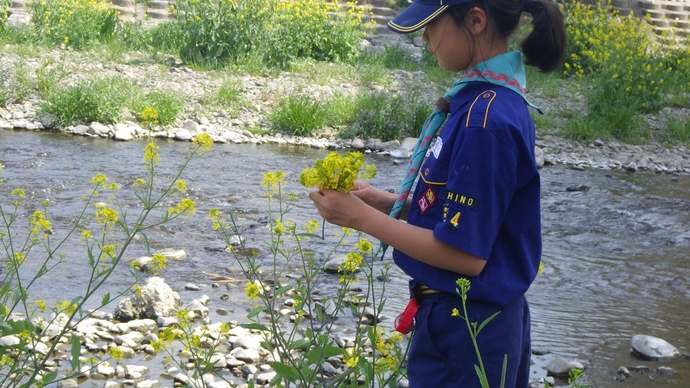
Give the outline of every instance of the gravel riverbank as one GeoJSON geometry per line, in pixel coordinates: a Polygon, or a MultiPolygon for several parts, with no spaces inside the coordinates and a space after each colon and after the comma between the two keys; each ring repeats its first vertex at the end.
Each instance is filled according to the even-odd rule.
{"type": "MultiPolygon", "coordinates": [[[[257,134],[268,127],[267,114],[287,95],[303,95],[318,99],[326,99],[338,94],[345,95],[356,93],[362,88],[385,90],[379,85],[360,86],[356,77],[343,75],[322,77],[316,70],[302,73],[284,73],[274,77],[249,75],[215,71],[196,71],[184,66],[171,57],[162,63],[153,62],[148,55],[135,53],[122,55],[117,61],[107,61],[97,53],[83,53],[58,49],[42,52],[30,57],[17,55],[17,49],[7,46],[1,49],[0,68],[6,70],[5,78],[10,79],[21,70],[27,79],[36,79],[39,71],[46,72],[54,69],[56,74],[63,74],[58,85],[70,85],[88,78],[109,76],[120,77],[135,83],[140,90],[166,90],[178,93],[186,101],[184,111],[173,124],[165,127],[142,128],[130,114],[122,122],[112,125],[92,123],[59,129],[54,128],[54,118],[37,115],[38,107],[45,101],[32,93],[21,103],[0,108],[0,130],[58,130],[75,135],[101,137],[124,141],[147,136],[187,141],[200,132],[206,132],[218,143],[281,143],[323,148],[346,148],[367,149],[377,152],[390,152],[394,157],[407,157],[405,148],[400,149],[400,142],[389,142],[337,139],[337,129],[326,130],[313,137],[304,138],[278,134],[257,134]],[[241,99],[247,102],[230,111],[205,104],[211,94],[224,82],[231,82],[242,91],[241,99]]],[[[560,137],[553,128],[538,128],[537,150],[542,164],[565,164],[580,168],[624,169],[631,171],[644,170],[672,173],[690,173],[690,151],[686,145],[665,146],[653,141],[643,145],[630,145],[614,140],[587,142],[571,141],[560,137]]],[[[421,72],[392,71],[386,90],[392,94],[414,89],[433,102],[441,89],[430,83],[421,72]]],[[[546,112],[573,111],[584,111],[583,98],[573,98],[565,91],[552,98],[544,97],[539,90],[530,90],[527,97],[546,112]]],[[[650,127],[659,129],[669,108],[647,119],[650,127]]],[[[687,109],[674,109],[687,116],[687,109]]]]}

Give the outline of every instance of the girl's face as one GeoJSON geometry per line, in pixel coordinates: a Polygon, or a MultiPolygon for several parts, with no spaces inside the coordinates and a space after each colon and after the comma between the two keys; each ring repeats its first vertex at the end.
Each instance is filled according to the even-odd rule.
{"type": "Polygon", "coordinates": [[[446,12],[437,18],[425,27],[422,38],[428,45],[427,50],[435,57],[441,69],[452,72],[457,72],[466,70],[474,64],[474,60],[471,55],[472,51],[472,41],[468,33],[455,23],[451,16],[446,12]]]}

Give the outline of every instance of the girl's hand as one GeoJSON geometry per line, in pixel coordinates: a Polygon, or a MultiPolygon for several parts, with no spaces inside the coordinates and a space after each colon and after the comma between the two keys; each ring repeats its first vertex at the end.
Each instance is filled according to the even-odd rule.
{"type": "Polygon", "coordinates": [[[309,197],[313,202],[319,213],[324,219],[330,223],[354,229],[361,230],[359,223],[367,212],[371,212],[375,210],[359,198],[351,193],[344,193],[332,190],[317,190],[309,193],[309,197]]]}
{"type": "Polygon", "coordinates": [[[395,193],[394,194],[373,186],[365,181],[357,180],[354,183],[354,189],[350,192],[370,206],[383,213],[389,214],[396,199],[395,193]]]}

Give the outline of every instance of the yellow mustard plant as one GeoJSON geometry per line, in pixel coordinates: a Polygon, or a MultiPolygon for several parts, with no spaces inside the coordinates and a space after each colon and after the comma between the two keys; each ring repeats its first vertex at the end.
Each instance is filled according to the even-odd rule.
{"type": "Polygon", "coordinates": [[[397,352],[399,348],[399,345],[402,340],[402,334],[395,331],[391,332],[386,338],[384,328],[378,326],[374,329],[375,341],[375,348],[378,355],[376,366],[379,371],[395,371],[400,366],[401,362],[398,356],[397,352]]]}
{"type": "Polygon", "coordinates": [[[222,216],[222,212],[220,210],[216,209],[211,209],[208,214],[209,218],[212,220],[213,224],[213,229],[216,231],[221,230],[219,229],[224,228],[225,220],[222,216]]]}
{"type": "MultiPolygon", "coordinates": [[[[48,233],[52,232],[51,224],[42,211],[36,210],[33,214],[29,216],[30,230],[32,234],[37,235],[42,232],[48,233]]],[[[47,233],[43,236],[47,237],[47,233]]]]}
{"type": "Polygon", "coordinates": [[[97,221],[100,225],[110,227],[118,221],[119,217],[116,211],[110,207],[102,203],[96,203],[97,212],[96,210],[95,215],[97,221]]]}
{"type": "Polygon", "coordinates": [[[69,301],[65,300],[66,301],[56,301],[56,309],[59,311],[63,311],[68,314],[71,314],[76,311],[77,305],[69,301]]]}
{"type": "Polygon", "coordinates": [[[365,238],[361,238],[357,244],[356,243],[356,248],[363,254],[371,254],[373,251],[373,244],[370,242],[365,238]]]}
{"type": "Polygon", "coordinates": [[[151,107],[144,107],[139,114],[139,119],[144,126],[148,126],[158,124],[159,120],[159,116],[158,112],[155,108],[151,107]]]}
{"type": "Polygon", "coordinates": [[[21,266],[21,263],[22,265],[26,258],[26,256],[21,252],[17,252],[12,256],[13,258],[13,262],[14,266],[21,266]]]}
{"type": "Polygon", "coordinates": [[[307,188],[315,187],[321,190],[335,190],[343,192],[350,192],[354,186],[354,181],[359,178],[360,173],[362,178],[367,179],[374,178],[376,171],[375,165],[371,164],[367,165],[364,164],[364,155],[359,152],[348,152],[342,155],[336,152],[330,152],[325,158],[317,160],[313,167],[304,169],[300,176],[300,183],[307,188]]]}
{"type": "Polygon", "coordinates": [[[185,214],[185,216],[189,218],[192,214],[196,212],[196,202],[189,198],[182,198],[176,206],[172,206],[168,208],[168,214],[173,215],[178,215],[185,214]]]}
{"type": "Polygon", "coordinates": [[[143,157],[145,164],[157,164],[160,160],[160,156],[158,152],[159,146],[153,142],[149,142],[144,149],[144,157],[143,157]]]}
{"type": "Polygon", "coordinates": [[[109,347],[108,350],[108,355],[112,358],[118,362],[121,362],[124,357],[124,352],[118,347],[109,347]]]}
{"type": "Polygon", "coordinates": [[[356,368],[359,362],[359,358],[357,354],[355,353],[354,348],[347,348],[345,353],[343,356],[346,366],[350,368],[356,368]]]}
{"type": "Polygon", "coordinates": [[[256,282],[252,282],[250,281],[245,284],[244,290],[246,295],[249,299],[257,299],[260,297],[261,293],[261,289],[260,285],[256,284],[256,282]]]}
{"type": "Polygon", "coordinates": [[[199,148],[198,154],[202,155],[209,151],[213,144],[213,138],[209,134],[205,133],[201,133],[193,138],[193,144],[197,145],[199,148]]]}
{"type": "Polygon", "coordinates": [[[309,233],[314,233],[318,230],[320,225],[319,224],[316,220],[310,220],[305,224],[305,228],[308,234],[309,233]]]}
{"type": "Polygon", "coordinates": [[[264,173],[261,185],[267,190],[268,196],[271,196],[279,192],[281,187],[284,182],[285,176],[284,172],[280,171],[274,172],[268,172],[264,173]]]}
{"type": "Polygon", "coordinates": [[[277,234],[284,234],[285,232],[285,227],[284,227],[282,222],[280,219],[276,219],[276,224],[274,228],[273,227],[273,232],[277,234]]]}
{"type": "Polygon", "coordinates": [[[11,193],[11,195],[18,197],[19,199],[23,199],[25,197],[25,193],[23,189],[19,188],[15,188],[11,193]]]}

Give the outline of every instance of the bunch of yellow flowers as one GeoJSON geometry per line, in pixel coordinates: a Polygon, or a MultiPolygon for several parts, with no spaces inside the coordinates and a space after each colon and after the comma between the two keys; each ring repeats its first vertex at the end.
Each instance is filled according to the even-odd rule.
{"type": "Polygon", "coordinates": [[[303,170],[300,176],[300,183],[307,188],[316,187],[322,190],[326,189],[347,192],[351,191],[354,186],[354,181],[359,178],[360,173],[362,178],[367,179],[373,178],[376,173],[376,168],[374,164],[364,165],[364,157],[362,153],[358,152],[347,152],[342,155],[336,152],[330,152],[325,158],[317,160],[312,168],[307,168],[303,170]]]}

